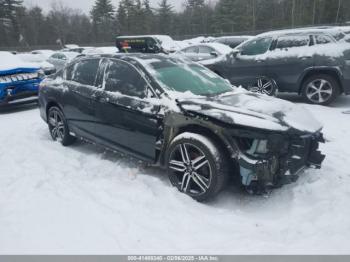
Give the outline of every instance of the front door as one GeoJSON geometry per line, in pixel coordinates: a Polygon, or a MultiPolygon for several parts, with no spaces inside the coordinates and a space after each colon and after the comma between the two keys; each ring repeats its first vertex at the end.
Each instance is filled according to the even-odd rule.
{"type": "Polygon", "coordinates": [[[231,55],[231,56],[222,68],[221,71],[224,77],[228,79],[232,84],[239,86],[247,87],[255,82],[257,78],[264,76],[267,72],[266,63],[266,54],[270,47],[272,42],[272,38],[268,37],[264,38],[259,38],[251,41],[242,46],[239,52],[235,55],[231,55]]]}
{"type": "Polygon", "coordinates": [[[134,66],[124,61],[116,59],[110,59],[107,63],[104,78],[102,90],[96,93],[96,117],[98,122],[96,131],[100,139],[107,145],[116,149],[136,156],[146,160],[154,160],[156,156],[156,143],[160,133],[161,118],[158,114],[159,110],[159,106],[152,103],[153,99],[149,100],[148,83],[134,66]]]}

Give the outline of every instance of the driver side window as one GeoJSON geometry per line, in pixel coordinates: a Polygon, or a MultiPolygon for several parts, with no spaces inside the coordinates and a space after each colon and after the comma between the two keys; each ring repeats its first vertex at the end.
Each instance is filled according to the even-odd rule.
{"type": "Polygon", "coordinates": [[[241,50],[241,55],[250,56],[260,55],[266,53],[269,49],[273,40],[271,40],[273,39],[269,37],[267,38],[261,38],[254,40],[251,41],[244,45],[241,50]]]}
{"type": "Polygon", "coordinates": [[[138,71],[134,67],[127,63],[123,61],[115,60],[110,60],[107,66],[104,77],[104,90],[111,92],[120,93],[127,96],[142,98],[145,98],[147,94],[147,84],[138,71]]]}

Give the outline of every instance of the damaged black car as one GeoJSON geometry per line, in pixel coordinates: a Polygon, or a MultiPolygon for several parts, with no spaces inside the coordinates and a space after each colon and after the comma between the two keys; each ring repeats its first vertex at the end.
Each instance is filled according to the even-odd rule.
{"type": "Polygon", "coordinates": [[[80,57],[63,70],[45,79],[40,86],[39,102],[41,115],[47,124],[52,138],[67,147],[77,139],[82,139],[112,150],[128,154],[153,165],[158,165],[167,169],[171,183],[181,191],[199,201],[207,201],[216,196],[232,178],[252,193],[261,193],[276,187],[295,181],[305,168],[320,168],[325,156],[319,151],[319,144],[324,142],[321,124],[300,106],[268,96],[252,93],[240,88],[232,87],[229,82],[202,66],[183,59],[165,55],[145,54],[118,54],[80,57]]]}

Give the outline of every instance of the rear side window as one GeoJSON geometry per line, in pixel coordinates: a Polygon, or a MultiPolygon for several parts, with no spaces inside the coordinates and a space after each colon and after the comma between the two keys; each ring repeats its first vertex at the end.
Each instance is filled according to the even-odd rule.
{"type": "Polygon", "coordinates": [[[51,57],[51,58],[56,59],[60,58],[59,57],[59,54],[53,54],[51,57]]]}
{"type": "Polygon", "coordinates": [[[184,49],[184,51],[182,52],[189,53],[198,53],[199,52],[199,48],[194,46],[195,47],[191,47],[184,49]]]}
{"type": "Polygon", "coordinates": [[[277,44],[276,48],[279,49],[291,48],[295,47],[299,47],[308,46],[310,42],[310,36],[306,35],[304,36],[284,36],[279,38],[277,44]]]}
{"type": "Polygon", "coordinates": [[[69,80],[74,81],[81,84],[86,85],[94,86],[98,70],[99,69],[100,59],[90,59],[88,60],[83,60],[70,66],[66,69],[66,79],[69,80]]]}
{"type": "Polygon", "coordinates": [[[199,49],[199,53],[204,54],[210,54],[210,53],[215,51],[215,50],[209,47],[204,46],[200,46],[199,49]]]}
{"type": "Polygon", "coordinates": [[[320,45],[325,44],[333,43],[333,40],[331,39],[332,38],[326,35],[316,35],[315,38],[316,44],[320,45]]]}
{"type": "Polygon", "coordinates": [[[258,55],[266,53],[269,49],[271,45],[272,41],[272,38],[268,37],[266,38],[261,38],[253,40],[247,43],[243,46],[242,45],[241,53],[242,55],[251,56],[258,55]]]}
{"type": "Polygon", "coordinates": [[[110,60],[107,65],[105,72],[104,79],[104,90],[111,92],[118,92],[124,95],[129,96],[143,98],[146,96],[147,87],[147,83],[142,77],[140,73],[131,65],[123,61],[115,60],[110,60]]]}

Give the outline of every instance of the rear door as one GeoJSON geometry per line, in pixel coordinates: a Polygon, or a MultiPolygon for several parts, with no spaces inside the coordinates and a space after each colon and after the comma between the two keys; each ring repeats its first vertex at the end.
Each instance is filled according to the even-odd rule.
{"type": "Polygon", "coordinates": [[[101,60],[97,58],[95,59],[87,59],[81,60],[76,63],[72,64],[65,69],[65,84],[67,87],[64,97],[65,97],[64,108],[65,113],[70,126],[73,132],[77,133],[87,138],[93,138],[95,135],[96,122],[95,113],[95,102],[93,98],[95,93],[97,92],[96,80],[101,60]]]}
{"type": "Polygon", "coordinates": [[[304,35],[288,35],[277,38],[274,49],[269,53],[267,62],[268,66],[268,76],[275,80],[280,91],[290,91],[294,92],[299,90],[299,80],[303,73],[314,66],[314,57],[313,52],[310,47],[313,43],[310,35],[306,34],[304,35]]]}
{"type": "Polygon", "coordinates": [[[153,94],[147,82],[141,75],[137,68],[124,61],[116,59],[110,59],[106,64],[102,89],[96,93],[96,116],[98,123],[96,129],[98,136],[103,143],[120,151],[129,153],[146,160],[154,160],[156,152],[156,142],[160,132],[160,126],[162,119],[158,114],[160,107],[153,101],[157,101],[155,94],[153,94]],[[155,99],[147,99],[153,97],[155,99]]]}

